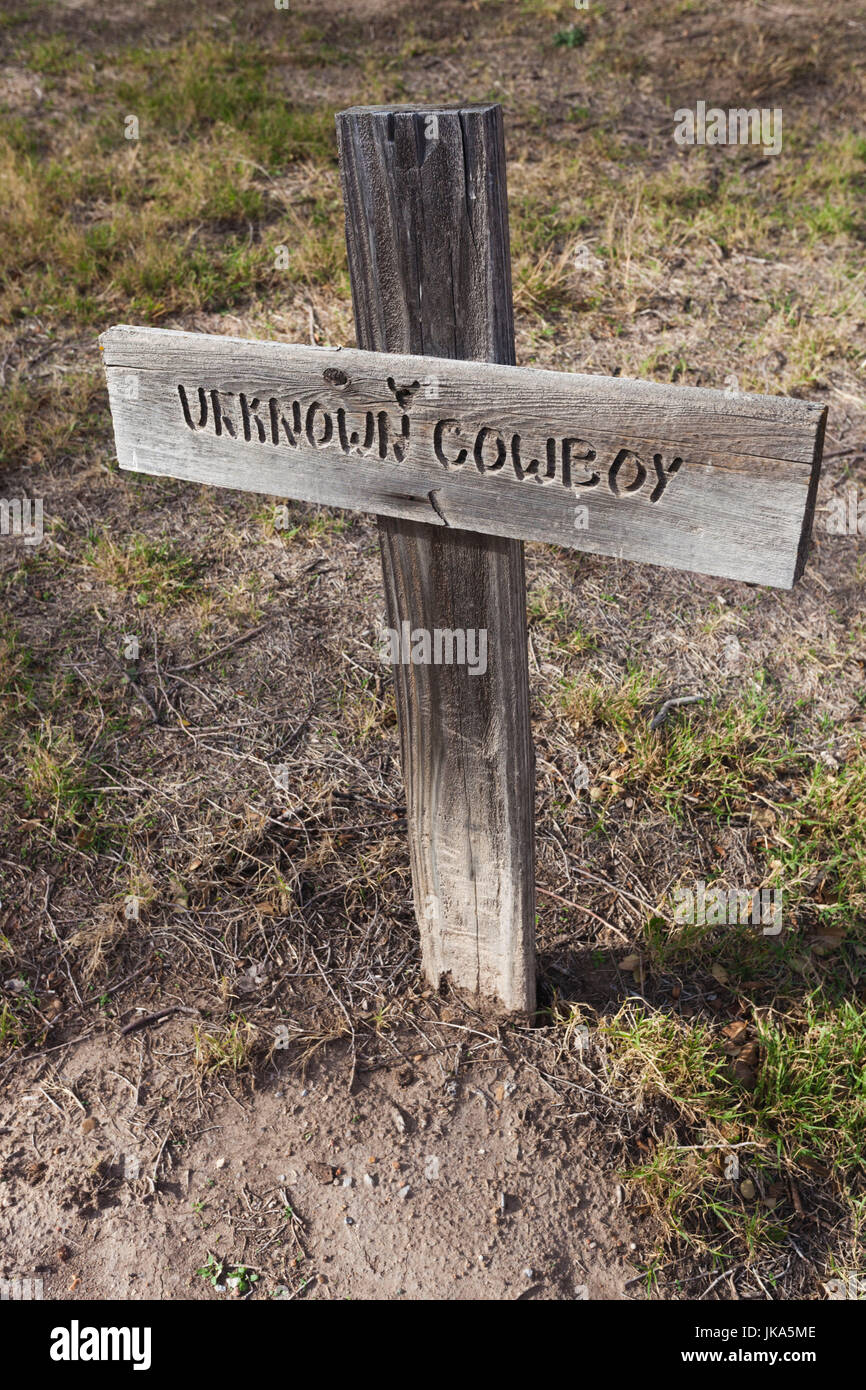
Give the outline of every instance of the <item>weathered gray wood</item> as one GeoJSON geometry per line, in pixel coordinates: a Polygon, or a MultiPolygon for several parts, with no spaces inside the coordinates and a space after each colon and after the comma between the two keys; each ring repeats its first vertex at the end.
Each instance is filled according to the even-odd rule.
{"type": "MultiPolygon", "coordinates": [[[[601,554],[786,588],[802,571],[815,500],[826,409],[797,400],[434,358],[252,341],[151,329],[117,327],[102,336],[119,460],[122,467],[370,512],[493,535],[540,540],[601,554]],[[552,477],[548,478],[548,441],[553,441],[552,477]],[[564,477],[563,454],[567,447],[571,477],[564,477]]],[[[437,340],[425,325],[425,345],[440,353],[455,342],[453,327],[437,340]]],[[[467,288],[459,287],[461,342],[470,337],[467,288]]],[[[388,291],[389,332],[395,332],[396,291],[388,291]]],[[[424,296],[431,313],[443,314],[432,289],[424,296]]],[[[358,312],[367,313],[369,289],[358,295],[358,312]]],[[[406,333],[421,331],[407,318],[406,333]]]]}
{"type": "Polygon", "coordinates": [[[514,368],[503,135],[500,108],[357,108],[337,117],[357,337],[364,351],[313,348],[123,327],[102,337],[120,466],[157,474],[377,513],[389,625],[399,631],[487,631],[487,673],[473,673],[471,665],[398,665],[395,669],[415,897],[426,972],[526,1011],[534,1007],[533,757],[529,717],[522,538],[788,588],[803,571],[815,504],[826,410],[804,402],[514,368]]]}
{"type": "MultiPolygon", "coordinates": [[[[393,506],[379,508],[379,530],[388,620],[391,628],[486,630],[488,658],[483,677],[459,665],[396,666],[396,688],[416,915],[420,927],[425,974],[435,986],[443,976],[477,994],[496,997],[510,1009],[531,1012],[535,1004],[534,757],[530,726],[523,546],[518,540],[479,534],[475,517],[449,517],[440,472],[420,491],[429,504],[419,512],[395,513],[393,506]],[[391,519],[399,515],[421,515],[422,521],[391,519]]],[[[514,340],[502,109],[488,106],[453,110],[356,108],[338,115],[337,126],[356,332],[360,348],[514,364],[514,340]]],[[[441,385],[436,367],[421,393],[435,406],[441,385]]],[[[391,376],[396,389],[413,390],[416,374],[391,376]]]]}

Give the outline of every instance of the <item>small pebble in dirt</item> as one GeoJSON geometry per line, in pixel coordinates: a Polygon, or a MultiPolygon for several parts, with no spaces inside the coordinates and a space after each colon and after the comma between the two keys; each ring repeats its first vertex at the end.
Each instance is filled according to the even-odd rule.
{"type": "Polygon", "coordinates": [[[631,1252],[635,1252],[637,1250],[637,1246],[635,1242],[630,1242],[628,1247],[631,1252]]]}
{"type": "Polygon", "coordinates": [[[525,1267],[522,1272],[524,1278],[528,1280],[532,1280],[534,1276],[534,1273],[531,1267],[525,1267]]]}
{"type": "Polygon", "coordinates": [[[220,1170],[224,1169],[227,1165],[227,1159],[224,1157],[220,1157],[222,1158],[217,1159],[214,1165],[216,1169],[220,1170]]]}
{"type": "Polygon", "coordinates": [[[375,1174],[365,1173],[363,1179],[364,1185],[372,1189],[378,1185],[378,1175],[375,1174]]]}
{"type": "Polygon", "coordinates": [[[97,1122],[95,1118],[91,1117],[86,1117],[82,1123],[82,1132],[87,1133],[92,1132],[97,1126],[97,1122]]]}
{"type": "Polygon", "coordinates": [[[404,1200],[408,1198],[411,1192],[411,1188],[408,1184],[403,1187],[399,1189],[398,1194],[399,1197],[404,1200]]]}
{"type": "Polygon", "coordinates": [[[354,1226],[354,1219],[348,1216],[344,1218],[344,1224],[347,1226],[354,1226]]]}

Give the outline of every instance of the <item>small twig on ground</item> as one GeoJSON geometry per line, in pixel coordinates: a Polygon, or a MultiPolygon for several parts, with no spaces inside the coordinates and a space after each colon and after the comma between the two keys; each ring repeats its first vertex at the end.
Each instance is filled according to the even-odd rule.
{"type": "Polygon", "coordinates": [[[656,907],[646,899],[642,899],[629,891],[601,876],[593,873],[585,869],[578,863],[573,855],[567,855],[574,870],[578,875],[607,888],[610,891],[627,901],[651,913],[656,912],[656,907]]]}
{"type": "Polygon", "coordinates": [[[161,722],[159,711],[142,686],[126,669],[122,662],[107,647],[100,645],[102,649],[123,676],[125,680],[134,691],[137,696],[145,703],[153,716],[154,721],[158,726],[161,722]]]}
{"type": "Polygon", "coordinates": [[[726,1270],[721,1274],[698,1296],[698,1301],[703,1300],[717,1285],[735,1272],[734,1270],[726,1270]]]}
{"type": "Polygon", "coordinates": [[[171,1127],[169,1127],[161,1143],[152,1168],[151,1176],[151,1180],[155,1186],[157,1179],[157,1174],[159,1166],[163,1153],[171,1135],[171,1127]]]}
{"type": "Polygon", "coordinates": [[[197,1010],[175,1005],[166,1008],[132,1021],[121,1029],[121,1036],[128,1034],[141,1028],[149,1026],[165,1018],[178,1012],[195,1015],[197,1010]]]}
{"type": "Polygon", "coordinates": [[[626,934],[620,929],[587,907],[569,900],[550,890],[537,885],[536,891],[558,902],[564,906],[584,913],[602,925],[620,936],[625,941],[629,940],[626,934]]]}
{"type": "Polygon", "coordinates": [[[144,974],[151,966],[145,965],[115,984],[105,988],[98,993],[82,1002],[85,1007],[98,1002],[103,998],[119,990],[132,981],[144,974]]]}
{"type": "Polygon", "coordinates": [[[707,694],[673,697],[663,702],[650,724],[650,729],[654,730],[660,726],[672,708],[700,702],[708,698],[707,694]]]}
{"type": "Polygon", "coordinates": [[[172,676],[179,672],[191,671],[200,667],[244,643],[261,633],[269,624],[264,623],[242,634],[227,644],[213,652],[193,662],[175,667],[167,668],[165,673],[172,676]]]}
{"type": "Polygon", "coordinates": [[[87,1032],[46,1048],[42,1048],[30,1053],[20,1055],[13,1051],[0,1062],[0,1069],[9,1066],[14,1062],[16,1067],[23,1063],[72,1046],[89,1039],[94,1035],[95,1030],[91,1029],[87,1032]]]}

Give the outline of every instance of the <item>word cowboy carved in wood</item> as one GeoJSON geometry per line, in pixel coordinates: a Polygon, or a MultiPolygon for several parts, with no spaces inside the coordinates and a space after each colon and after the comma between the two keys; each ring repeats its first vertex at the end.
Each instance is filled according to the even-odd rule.
{"type": "Polygon", "coordinates": [[[389,623],[394,631],[485,631],[486,666],[404,662],[395,672],[415,898],[426,974],[435,985],[447,973],[455,984],[522,1010],[534,1008],[533,754],[530,736],[522,544],[525,538],[723,577],[788,587],[802,574],[815,505],[826,411],[811,402],[514,367],[502,121],[497,105],[456,109],[356,108],[337,117],[357,337],[365,350],[311,347],[133,327],[111,328],[102,339],[119,463],[127,469],[376,513],[379,525],[389,623]]]}

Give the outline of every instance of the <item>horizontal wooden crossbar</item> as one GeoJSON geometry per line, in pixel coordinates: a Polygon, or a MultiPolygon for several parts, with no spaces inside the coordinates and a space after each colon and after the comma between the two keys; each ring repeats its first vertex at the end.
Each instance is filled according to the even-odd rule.
{"type": "Polygon", "coordinates": [[[248,340],[120,325],[102,336],[119,464],[128,469],[505,537],[547,542],[593,553],[781,587],[790,587],[802,573],[814,510],[826,414],[823,406],[798,400],[474,362],[248,340]]]}

